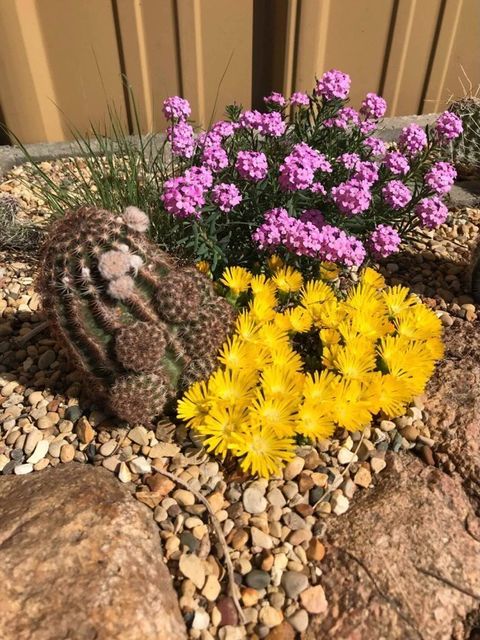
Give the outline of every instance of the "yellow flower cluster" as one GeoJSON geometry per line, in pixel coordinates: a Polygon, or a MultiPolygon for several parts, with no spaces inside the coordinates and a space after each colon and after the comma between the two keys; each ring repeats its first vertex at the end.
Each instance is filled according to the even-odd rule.
{"type": "MultiPolygon", "coordinates": [[[[422,393],[438,359],[442,357],[441,324],[436,315],[404,286],[388,287],[380,274],[368,268],[363,271],[357,284],[343,297],[321,278],[304,282],[301,274],[290,267],[279,266],[271,276],[253,275],[241,267],[227,268],[221,281],[235,297],[241,296],[247,306],[238,317],[234,334],[224,345],[219,355],[219,367],[207,381],[194,384],[178,403],[178,415],[200,434],[207,449],[224,457],[229,453],[237,457],[245,471],[265,477],[278,473],[282,466],[295,456],[295,438],[300,435],[315,440],[329,438],[337,426],[353,431],[363,429],[379,411],[390,417],[402,415],[413,397],[422,393]],[[302,356],[294,347],[303,336],[297,334],[307,334],[314,347],[307,354],[317,365],[307,373],[302,356]]],[[[324,269],[324,278],[327,282],[332,279],[331,272],[324,269]]]]}

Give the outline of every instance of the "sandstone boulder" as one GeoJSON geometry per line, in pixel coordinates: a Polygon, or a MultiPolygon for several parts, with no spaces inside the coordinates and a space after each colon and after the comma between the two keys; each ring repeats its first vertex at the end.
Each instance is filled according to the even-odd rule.
{"type": "Polygon", "coordinates": [[[433,467],[427,467],[415,457],[393,455],[377,487],[360,495],[346,514],[330,521],[327,533],[327,546],[325,558],[321,564],[322,572],[321,581],[328,603],[327,611],[313,620],[305,635],[305,639],[355,640],[466,640],[480,610],[480,527],[460,481],[433,467]]]}
{"type": "Polygon", "coordinates": [[[4,640],[155,640],[163,638],[170,640],[184,640],[186,633],[168,571],[163,561],[158,531],[146,508],[133,499],[126,488],[105,470],[84,465],[71,464],[28,476],[0,478],[0,637],[4,640]]]}

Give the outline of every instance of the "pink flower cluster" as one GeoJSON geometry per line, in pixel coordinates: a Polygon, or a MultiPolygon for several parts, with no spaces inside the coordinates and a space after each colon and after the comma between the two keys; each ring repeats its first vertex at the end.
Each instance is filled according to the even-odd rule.
{"type": "Polygon", "coordinates": [[[262,152],[248,151],[238,151],[237,158],[235,165],[236,169],[242,178],[250,181],[257,182],[265,178],[268,172],[268,164],[266,155],[262,152]]]}
{"type": "Polygon", "coordinates": [[[381,140],[377,138],[372,136],[373,137],[368,137],[363,141],[364,145],[368,147],[372,151],[373,155],[378,156],[383,156],[386,151],[386,147],[385,143],[381,140]]]}
{"type": "Polygon", "coordinates": [[[385,166],[394,174],[399,175],[405,175],[409,172],[410,168],[409,163],[407,159],[404,155],[397,151],[390,151],[385,155],[384,162],[385,166]]]}
{"type": "Polygon", "coordinates": [[[273,91],[269,96],[265,96],[263,99],[265,104],[270,105],[283,107],[286,103],[286,101],[284,97],[281,93],[273,91]]]}
{"type": "Polygon", "coordinates": [[[275,137],[279,137],[284,134],[286,129],[286,125],[285,121],[283,121],[281,113],[274,111],[273,112],[262,114],[262,118],[259,127],[259,131],[264,135],[275,137]]]}
{"type": "Polygon", "coordinates": [[[382,195],[384,200],[392,209],[397,210],[404,208],[412,199],[412,194],[409,188],[404,183],[399,180],[390,180],[382,189],[382,195]]]}
{"type": "Polygon", "coordinates": [[[452,140],[458,137],[463,131],[463,127],[462,120],[456,114],[446,111],[440,115],[435,124],[435,130],[440,138],[446,141],[452,140]]]}
{"type": "Polygon", "coordinates": [[[351,170],[352,169],[356,169],[361,160],[360,156],[356,153],[352,152],[346,152],[339,156],[336,160],[340,163],[347,169],[351,170]]]}
{"type": "Polygon", "coordinates": [[[419,126],[413,123],[405,127],[404,127],[399,137],[398,142],[399,147],[402,152],[409,157],[415,156],[423,150],[427,144],[427,137],[425,131],[419,126]]]}
{"type": "Polygon", "coordinates": [[[226,213],[230,212],[232,209],[242,201],[242,196],[236,186],[232,183],[219,183],[212,189],[211,196],[212,202],[218,206],[220,210],[226,213]]]}
{"type": "Polygon", "coordinates": [[[385,114],[387,109],[387,104],[385,100],[381,97],[374,93],[367,93],[365,98],[360,109],[360,113],[364,116],[369,119],[378,119],[382,118],[385,114]]]}
{"type": "Polygon", "coordinates": [[[397,252],[401,242],[401,238],[397,231],[393,227],[383,224],[379,224],[371,234],[369,240],[369,247],[375,257],[380,258],[385,258],[394,253],[397,252]]]}
{"type": "Polygon", "coordinates": [[[279,167],[279,182],[280,186],[283,191],[293,191],[310,188],[314,181],[315,173],[317,170],[328,173],[332,171],[331,163],[327,160],[325,156],[314,149],[305,143],[299,143],[293,147],[292,153],[285,157],[283,164],[279,167]]]}
{"type": "Polygon", "coordinates": [[[370,205],[372,196],[367,183],[358,180],[352,179],[336,186],[331,189],[331,193],[332,199],[340,211],[350,216],[360,214],[367,210],[370,205]]]}
{"type": "Polygon", "coordinates": [[[291,105],[302,106],[309,106],[310,102],[309,96],[305,93],[301,92],[295,92],[290,96],[290,101],[291,105]]]}
{"type": "Polygon", "coordinates": [[[193,175],[187,175],[166,180],[164,184],[164,191],[161,197],[166,211],[181,219],[191,217],[200,218],[200,208],[205,204],[204,192],[204,188],[200,182],[196,181],[193,175]]]}
{"type": "Polygon", "coordinates": [[[354,180],[365,183],[369,186],[373,185],[377,181],[379,177],[379,170],[378,166],[374,162],[368,161],[360,161],[356,163],[355,172],[352,178],[354,180]]]}
{"type": "Polygon", "coordinates": [[[201,166],[194,166],[184,172],[184,177],[191,182],[198,182],[203,188],[208,189],[212,188],[213,181],[213,177],[212,172],[208,168],[201,166]]]}
{"type": "Polygon", "coordinates": [[[325,72],[316,84],[315,93],[322,96],[325,100],[342,99],[342,100],[347,98],[350,90],[351,81],[350,76],[336,69],[332,69],[332,70],[325,72]]]}
{"type": "Polygon", "coordinates": [[[425,175],[425,182],[430,189],[437,194],[442,195],[448,193],[453,185],[457,175],[456,169],[450,163],[442,161],[435,163],[425,175]]]}
{"type": "Polygon", "coordinates": [[[195,146],[194,129],[186,122],[181,120],[167,128],[167,138],[171,145],[172,154],[185,158],[190,158],[194,155],[195,146]]]}
{"type": "Polygon", "coordinates": [[[323,124],[328,128],[335,127],[345,130],[351,125],[359,125],[360,119],[358,112],[354,109],[349,107],[344,107],[339,110],[334,118],[330,118],[325,120],[323,124]]]}
{"type": "Polygon", "coordinates": [[[215,173],[220,171],[228,166],[228,157],[226,151],[219,145],[211,145],[204,147],[202,155],[202,160],[206,167],[215,173]]]}
{"type": "Polygon", "coordinates": [[[299,256],[306,256],[334,262],[340,262],[348,266],[359,266],[364,260],[367,254],[363,245],[356,237],[347,235],[342,229],[322,223],[320,211],[305,211],[301,219],[292,218],[284,208],[276,208],[265,213],[265,221],[253,234],[253,239],[259,248],[264,250],[282,246],[299,256]]]}
{"type": "Polygon", "coordinates": [[[183,120],[188,118],[191,114],[191,110],[189,102],[185,99],[178,96],[173,96],[164,100],[163,105],[162,111],[166,119],[173,120],[183,120]]]}
{"type": "Polygon", "coordinates": [[[438,196],[435,196],[431,198],[424,198],[415,207],[414,211],[423,226],[430,229],[433,229],[439,226],[445,222],[448,216],[448,209],[438,196]]]}

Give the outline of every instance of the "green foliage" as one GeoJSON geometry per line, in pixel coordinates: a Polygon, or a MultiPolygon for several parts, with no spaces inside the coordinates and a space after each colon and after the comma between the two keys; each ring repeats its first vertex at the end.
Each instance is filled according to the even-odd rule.
{"type": "Polygon", "coordinates": [[[181,389],[209,374],[216,366],[216,351],[226,337],[232,318],[231,305],[215,295],[211,281],[193,268],[183,266],[153,245],[145,235],[148,225],[148,216],[135,207],[129,207],[120,215],[101,209],[85,207],[68,213],[54,225],[45,245],[41,265],[39,288],[55,336],[67,349],[75,366],[81,370],[92,396],[105,404],[113,413],[130,422],[148,422],[161,413],[167,403],[181,389]]]}

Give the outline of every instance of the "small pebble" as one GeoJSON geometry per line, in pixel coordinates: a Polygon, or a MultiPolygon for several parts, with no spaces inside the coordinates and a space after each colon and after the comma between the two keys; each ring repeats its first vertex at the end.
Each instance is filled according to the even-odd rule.
{"type": "Polygon", "coordinates": [[[259,488],[255,486],[250,486],[244,491],[242,499],[244,507],[247,512],[251,514],[259,514],[265,512],[268,504],[266,499],[259,488]]]}

